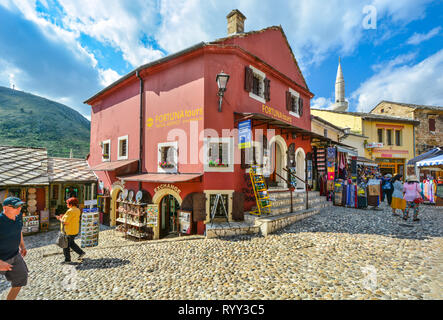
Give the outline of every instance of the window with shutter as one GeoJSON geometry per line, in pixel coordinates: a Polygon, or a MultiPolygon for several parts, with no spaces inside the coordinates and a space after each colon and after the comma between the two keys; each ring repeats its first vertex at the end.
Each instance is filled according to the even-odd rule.
{"type": "Polygon", "coordinates": [[[233,144],[230,138],[208,138],[206,143],[206,150],[205,171],[233,171],[233,164],[231,158],[233,144]]]}
{"type": "Polygon", "coordinates": [[[383,129],[379,129],[377,130],[378,138],[378,143],[383,143],[383,129]]]}
{"type": "Polygon", "coordinates": [[[435,132],[436,128],[435,124],[435,122],[436,124],[435,119],[429,119],[429,131],[431,132],[435,132]]]}
{"type": "Polygon", "coordinates": [[[158,143],[158,172],[176,172],[178,168],[178,142],[168,142],[164,143],[158,143]]]}
{"type": "Polygon", "coordinates": [[[233,193],[232,210],[232,220],[237,221],[243,221],[244,219],[244,194],[241,192],[235,192],[233,193]]]}
{"type": "Polygon", "coordinates": [[[110,140],[106,140],[108,141],[104,141],[101,143],[102,147],[102,161],[109,161],[110,159],[110,140]]]}
{"type": "Polygon", "coordinates": [[[387,145],[392,145],[392,131],[391,129],[387,129],[386,131],[387,139],[387,145]]]}
{"type": "Polygon", "coordinates": [[[300,96],[299,98],[299,115],[302,116],[303,114],[303,100],[300,96]]]}
{"type": "Polygon", "coordinates": [[[205,221],[207,216],[206,213],[206,197],[204,193],[194,193],[192,197],[193,215],[193,221],[196,222],[201,221],[205,221]]]}
{"type": "MultiPolygon", "coordinates": [[[[223,203],[219,202],[216,209],[215,216],[216,217],[225,217],[225,213],[224,213],[222,204],[223,203]]],[[[226,194],[222,194],[221,197],[227,212],[229,215],[229,209],[228,204],[229,206],[228,195],[226,194]]],[[[216,195],[217,194],[211,194],[210,197],[210,202],[209,211],[211,214],[215,203],[216,195]]]]}
{"type": "Polygon", "coordinates": [[[290,91],[286,91],[286,108],[288,111],[292,111],[292,95],[290,91]]]}
{"type": "Polygon", "coordinates": [[[247,66],[245,68],[245,89],[247,92],[251,92],[252,91],[253,79],[253,70],[247,66]]]}
{"type": "Polygon", "coordinates": [[[264,97],[266,101],[270,101],[270,80],[266,78],[264,80],[264,97]]]}
{"type": "Polygon", "coordinates": [[[268,79],[266,79],[266,74],[250,65],[248,70],[246,66],[245,84],[245,88],[249,93],[250,97],[259,101],[266,104],[267,98],[270,98],[270,83],[268,79]]]}
{"type": "Polygon", "coordinates": [[[128,141],[128,136],[118,137],[118,153],[117,160],[124,160],[128,159],[128,147],[127,149],[128,141]]]}
{"type": "Polygon", "coordinates": [[[395,133],[395,140],[396,146],[401,146],[401,132],[400,130],[396,130],[395,133]]]}

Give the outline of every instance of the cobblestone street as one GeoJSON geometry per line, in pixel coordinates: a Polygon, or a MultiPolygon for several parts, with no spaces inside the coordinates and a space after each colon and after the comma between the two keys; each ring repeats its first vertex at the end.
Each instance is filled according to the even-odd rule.
{"type": "MultiPolygon", "coordinates": [[[[53,244],[57,233],[53,231],[48,233],[25,237],[29,255],[25,259],[30,270],[28,286],[22,289],[17,299],[249,299],[443,299],[443,209],[421,205],[420,222],[404,221],[399,217],[392,216],[390,209],[384,206],[382,211],[349,209],[340,207],[331,207],[314,216],[298,222],[267,237],[253,236],[241,236],[222,239],[205,239],[198,236],[186,238],[138,242],[125,240],[122,235],[111,229],[100,231],[100,246],[86,249],[87,255],[83,263],[72,266],[60,265],[63,258],[62,250],[53,244]]],[[[0,280],[0,292],[3,300],[9,287],[3,276],[0,280]]]]}

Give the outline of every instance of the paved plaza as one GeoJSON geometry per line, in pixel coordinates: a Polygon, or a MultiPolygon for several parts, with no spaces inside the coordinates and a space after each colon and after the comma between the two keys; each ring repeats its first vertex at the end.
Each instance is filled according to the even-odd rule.
{"type": "MultiPolygon", "coordinates": [[[[100,231],[100,243],[98,247],[86,249],[87,255],[83,263],[69,266],[59,264],[63,259],[62,250],[55,246],[56,231],[25,237],[29,253],[25,259],[30,270],[28,286],[22,289],[17,299],[42,299],[46,300],[75,299],[238,299],[443,299],[443,208],[421,205],[420,222],[405,221],[391,215],[390,209],[382,204],[382,211],[349,209],[341,207],[327,208],[319,214],[298,222],[265,238],[260,236],[242,236],[219,239],[208,239],[198,236],[152,241],[136,242],[124,239],[121,234],[112,229],[100,231]]],[[[4,299],[9,287],[3,276],[0,280],[0,296],[4,299]]]]}

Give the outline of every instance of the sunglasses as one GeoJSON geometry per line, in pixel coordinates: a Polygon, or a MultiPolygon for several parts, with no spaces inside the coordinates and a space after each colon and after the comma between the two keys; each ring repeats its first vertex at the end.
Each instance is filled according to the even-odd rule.
{"type": "Polygon", "coordinates": [[[7,207],[11,207],[15,209],[20,208],[23,206],[21,205],[16,206],[10,205],[7,207]]]}

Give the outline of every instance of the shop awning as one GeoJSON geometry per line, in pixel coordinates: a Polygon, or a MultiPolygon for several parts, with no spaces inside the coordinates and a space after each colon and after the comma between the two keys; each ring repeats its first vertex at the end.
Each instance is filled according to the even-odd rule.
{"type": "Polygon", "coordinates": [[[420,161],[416,163],[417,167],[421,167],[436,166],[443,165],[443,154],[424,160],[420,161]]]}
{"type": "Polygon", "coordinates": [[[357,164],[363,165],[364,166],[369,166],[376,167],[379,165],[376,162],[370,159],[363,157],[357,156],[357,164]]]}
{"type": "Polygon", "coordinates": [[[181,174],[161,173],[147,173],[143,174],[134,175],[126,176],[120,176],[116,178],[127,181],[145,182],[168,183],[173,183],[184,182],[192,180],[201,177],[204,173],[188,173],[190,174],[185,173],[181,174]]]}
{"type": "Polygon", "coordinates": [[[91,170],[96,171],[113,171],[135,163],[138,163],[138,160],[120,160],[122,161],[118,161],[104,162],[98,165],[91,168],[91,170]]]}
{"type": "Polygon", "coordinates": [[[348,156],[358,156],[358,155],[357,151],[356,151],[352,149],[340,146],[337,146],[337,150],[338,152],[347,153],[350,155],[348,156]]]}
{"type": "Polygon", "coordinates": [[[414,165],[420,161],[429,159],[430,158],[443,154],[443,150],[441,148],[437,147],[436,147],[427,152],[424,153],[408,161],[407,165],[414,165]]]}
{"type": "Polygon", "coordinates": [[[257,121],[252,126],[256,126],[260,125],[265,124],[278,128],[287,130],[287,132],[283,132],[290,134],[294,133],[304,138],[306,137],[315,140],[322,142],[327,142],[331,144],[336,145],[343,146],[349,148],[353,147],[336,141],[318,134],[298,127],[283,121],[259,113],[239,112],[234,112],[234,115],[240,116],[242,118],[235,119],[236,122],[251,119],[257,121]]]}

